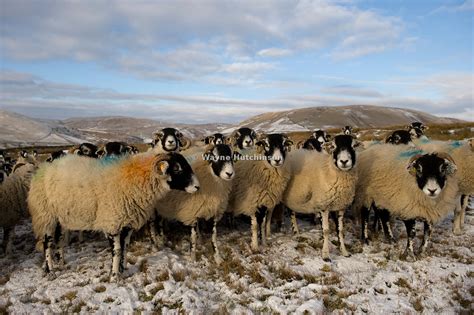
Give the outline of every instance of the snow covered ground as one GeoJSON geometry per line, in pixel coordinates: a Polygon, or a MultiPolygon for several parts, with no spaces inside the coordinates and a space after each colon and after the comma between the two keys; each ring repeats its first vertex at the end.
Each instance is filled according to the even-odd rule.
{"type": "MultiPolygon", "coordinates": [[[[24,313],[91,312],[130,312],[134,311],[174,313],[297,313],[348,312],[377,314],[393,312],[402,313],[452,313],[473,311],[472,301],[474,292],[474,253],[474,210],[466,216],[465,233],[459,237],[451,233],[451,217],[447,218],[436,227],[428,256],[415,262],[402,261],[398,258],[405,246],[405,231],[402,223],[397,220],[395,232],[400,241],[393,247],[383,241],[382,234],[368,246],[362,247],[358,239],[359,228],[346,218],[346,242],[352,254],[348,259],[340,256],[336,245],[336,234],[332,232],[331,264],[321,260],[322,234],[320,227],[304,217],[299,219],[302,232],[298,237],[286,232],[274,234],[268,246],[260,253],[251,253],[249,245],[250,237],[249,224],[238,220],[239,228],[232,230],[223,226],[219,228],[221,249],[225,262],[218,266],[213,262],[209,236],[204,233],[197,262],[190,261],[188,253],[189,244],[187,230],[174,228],[166,247],[156,251],[146,238],[132,243],[128,256],[129,268],[120,283],[109,283],[110,254],[108,244],[102,236],[90,234],[84,244],[74,243],[67,248],[65,269],[57,271],[57,278],[53,280],[44,279],[41,269],[42,254],[34,251],[31,225],[28,221],[16,229],[15,253],[11,258],[0,257],[0,312],[24,313]]],[[[421,235],[421,223],[416,234],[421,235]]]]}

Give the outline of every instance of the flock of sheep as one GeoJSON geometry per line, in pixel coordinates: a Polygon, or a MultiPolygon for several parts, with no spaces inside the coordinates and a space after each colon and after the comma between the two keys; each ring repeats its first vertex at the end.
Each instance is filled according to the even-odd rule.
{"type": "Polygon", "coordinates": [[[350,210],[361,225],[361,239],[368,243],[370,210],[374,211],[374,225],[380,223],[389,241],[394,241],[390,224],[392,216],[404,221],[407,231],[407,245],[404,256],[414,259],[415,220],[424,222],[424,238],[417,254],[423,254],[428,247],[433,225],[455,210],[453,233],[461,233],[468,197],[474,194],[474,156],[472,140],[448,142],[430,140],[423,134],[427,127],[416,121],[405,130],[395,130],[383,143],[376,141],[359,141],[348,125],[342,132],[332,137],[323,130],[315,130],[309,139],[295,144],[284,134],[257,134],[254,130],[244,127],[236,130],[228,137],[218,133],[194,143],[175,128],[165,128],[155,134],[148,152],[141,153],[133,146],[119,142],[110,142],[100,148],[87,142],[66,152],[59,151],[51,154],[45,162],[39,163],[35,156],[22,151],[17,162],[0,153],[0,225],[4,230],[3,245],[5,254],[11,253],[13,229],[20,220],[30,215],[38,247],[45,254],[44,271],[50,277],[55,266],[64,264],[64,249],[69,231],[102,231],[109,241],[112,251],[111,280],[116,280],[127,266],[126,255],[132,232],[146,227],[154,244],[163,246],[162,224],[164,220],[176,220],[191,228],[191,257],[195,259],[200,219],[211,221],[214,258],[217,264],[223,261],[218,249],[217,224],[225,214],[230,218],[241,215],[249,217],[251,224],[251,249],[258,252],[260,244],[265,245],[274,220],[281,225],[285,212],[289,209],[293,233],[298,233],[296,213],[313,214],[321,218],[323,233],[322,259],[329,260],[329,219],[334,219],[339,242],[340,254],[350,256],[344,242],[344,213],[350,210]]]}

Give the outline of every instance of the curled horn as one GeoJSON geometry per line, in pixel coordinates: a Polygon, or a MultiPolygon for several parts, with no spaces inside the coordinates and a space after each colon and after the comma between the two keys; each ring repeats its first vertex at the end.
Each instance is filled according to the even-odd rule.
{"type": "Polygon", "coordinates": [[[191,139],[188,138],[183,136],[178,140],[180,144],[180,151],[188,149],[192,144],[192,143],[191,139]]]}
{"type": "Polygon", "coordinates": [[[436,152],[437,156],[444,159],[449,161],[454,164],[456,164],[454,160],[448,153],[444,152],[436,152]]]}
{"type": "Polygon", "coordinates": [[[417,154],[413,156],[410,159],[408,164],[410,165],[408,166],[412,166],[413,162],[417,160],[419,158],[423,156],[422,154],[417,154]]]}
{"type": "Polygon", "coordinates": [[[305,142],[304,140],[299,140],[301,141],[297,142],[296,147],[297,149],[301,149],[303,146],[305,142]]]}

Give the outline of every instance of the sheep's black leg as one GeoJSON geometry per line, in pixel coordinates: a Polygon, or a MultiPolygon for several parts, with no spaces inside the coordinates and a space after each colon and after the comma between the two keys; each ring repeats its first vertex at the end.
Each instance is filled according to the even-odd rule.
{"type": "Polygon", "coordinates": [[[13,251],[13,242],[14,228],[9,227],[5,227],[3,228],[4,232],[4,238],[3,242],[4,246],[4,251],[6,255],[11,255],[13,251]]]}
{"type": "Polygon", "coordinates": [[[220,264],[222,261],[218,247],[217,236],[217,223],[219,219],[218,218],[214,218],[213,222],[212,241],[213,248],[214,252],[214,256],[216,264],[220,264]]]}
{"type": "Polygon", "coordinates": [[[46,274],[50,274],[52,272],[53,268],[53,257],[54,239],[53,235],[45,234],[43,238],[43,246],[45,257],[44,271],[46,274]]]}
{"type": "Polygon", "coordinates": [[[120,259],[119,272],[121,273],[126,269],[127,265],[126,254],[127,248],[129,244],[132,232],[132,229],[128,227],[125,227],[121,230],[120,235],[120,259]]]}
{"type": "Polygon", "coordinates": [[[339,241],[340,250],[341,254],[345,257],[349,257],[350,255],[345,246],[344,240],[343,227],[343,222],[345,210],[339,210],[337,214],[337,220],[338,224],[336,224],[338,237],[339,241]]]}
{"type": "Polygon", "coordinates": [[[296,235],[299,234],[299,230],[296,218],[296,213],[294,211],[290,210],[291,214],[291,221],[292,233],[296,235]]]}
{"type": "Polygon", "coordinates": [[[65,237],[64,231],[59,223],[58,222],[55,229],[54,238],[54,242],[57,246],[56,251],[54,255],[54,260],[61,265],[64,265],[64,248],[66,240],[65,237]]]}
{"type": "Polygon", "coordinates": [[[368,237],[369,237],[368,234],[369,214],[369,209],[365,206],[361,208],[361,221],[362,225],[361,230],[361,239],[364,244],[369,244],[368,237]]]}
{"type": "Polygon", "coordinates": [[[336,234],[339,235],[339,217],[338,213],[337,213],[333,211],[332,211],[329,213],[331,218],[334,222],[336,230],[336,234]]]}
{"type": "Polygon", "coordinates": [[[191,258],[194,262],[196,260],[196,256],[197,238],[196,227],[196,223],[194,223],[191,227],[191,258]]]}
{"type": "Polygon", "coordinates": [[[372,230],[377,236],[379,229],[379,224],[381,220],[380,212],[381,210],[373,206],[372,207],[374,210],[374,214],[373,221],[372,230]]]}
{"type": "Polygon", "coordinates": [[[286,208],[286,207],[283,203],[279,204],[280,205],[278,206],[282,208],[278,210],[280,211],[279,215],[276,218],[276,223],[278,233],[283,231],[283,220],[285,216],[286,208]]]}
{"type": "Polygon", "coordinates": [[[404,220],[407,232],[407,246],[405,251],[403,255],[403,257],[407,258],[409,257],[415,260],[415,258],[413,246],[413,242],[416,235],[415,226],[416,221],[414,220],[404,220]]]}
{"type": "Polygon", "coordinates": [[[430,238],[431,240],[432,230],[432,226],[430,222],[424,221],[424,231],[422,243],[419,250],[419,255],[420,255],[424,254],[429,244],[430,238]]]}
{"type": "Polygon", "coordinates": [[[112,254],[112,258],[111,281],[115,281],[118,280],[118,277],[120,273],[121,257],[121,249],[120,234],[116,234],[114,235],[110,234],[106,236],[108,238],[111,249],[112,254]]]}
{"type": "Polygon", "coordinates": [[[380,211],[379,209],[380,218],[382,222],[382,227],[384,232],[385,238],[389,241],[387,242],[392,243],[395,241],[391,227],[390,218],[391,218],[390,213],[387,209],[381,209],[380,211]]]}
{"type": "Polygon", "coordinates": [[[257,223],[259,231],[259,236],[263,247],[264,246],[266,245],[266,221],[267,211],[267,207],[263,206],[259,207],[256,213],[257,223]]]}

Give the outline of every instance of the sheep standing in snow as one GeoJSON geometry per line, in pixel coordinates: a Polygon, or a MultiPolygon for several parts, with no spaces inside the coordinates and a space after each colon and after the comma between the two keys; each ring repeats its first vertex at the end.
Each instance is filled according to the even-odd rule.
{"type": "Polygon", "coordinates": [[[4,247],[4,252],[7,254],[11,254],[12,250],[12,241],[14,233],[14,227],[19,221],[27,216],[27,197],[31,179],[37,167],[36,164],[28,161],[23,161],[15,165],[15,171],[9,176],[5,178],[4,182],[0,184],[0,227],[2,227],[4,232],[4,239],[3,243],[4,247]]]}
{"type": "Polygon", "coordinates": [[[166,219],[179,221],[186,225],[191,227],[191,256],[193,260],[196,258],[196,239],[197,235],[196,230],[199,219],[209,220],[213,219],[213,228],[212,241],[214,252],[214,256],[216,263],[222,262],[217,245],[217,223],[222,217],[227,207],[233,179],[235,174],[233,165],[234,155],[231,148],[227,145],[223,144],[209,146],[201,158],[193,163],[192,167],[201,185],[201,189],[197,192],[191,195],[178,191],[171,192],[164,198],[158,202],[156,206],[157,212],[160,216],[166,219]]]}
{"type": "MultiPolygon", "coordinates": [[[[343,218],[345,210],[353,202],[357,177],[357,173],[355,168],[356,160],[355,148],[360,144],[352,135],[336,135],[332,141],[324,145],[329,154],[321,153],[314,151],[298,150],[289,156],[292,172],[291,179],[283,196],[283,203],[295,212],[311,214],[320,212],[322,217],[322,225],[324,238],[322,256],[324,260],[329,261],[329,212],[338,212],[337,225],[340,249],[343,256],[350,256],[344,245],[343,226],[343,218]]],[[[294,232],[299,231],[293,214],[292,221],[294,232]]]]}
{"type": "MultiPolygon", "coordinates": [[[[261,135],[256,143],[258,155],[251,159],[241,161],[235,165],[235,176],[228,209],[235,217],[242,214],[249,216],[251,220],[252,236],[251,247],[254,251],[258,250],[258,234],[259,232],[263,246],[266,241],[266,221],[267,211],[272,211],[275,206],[281,201],[282,195],[291,176],[290,170],[285,162],[286,154],[290,149],[292,142],[286,135],[280,134],[271,134],[267,135],[261,135]]],[[[269,214],[269,222],[271,219],[271,214],[269,214]]]]}
{"type": "MultiPolygon", "coordinates": [[[[61,235],[62,230],[89,230],[105,232],[108,238],[112,249],[112,280],[116,279],[126,266],[126,248],[132,231],[140,229],[150,218],[157,200],[162,198],[172,189],[183,190],[192,193],[199,189],[199,183],[191,168],[182,155],[175,153],[167,154],[140,154],[124,158],[108,163],[98,160],[71,155],[51,163],[46,163],[41,166],[32,181],[28,199],[28,203],[32,219],[34,233],[38,239],[42,241],[45,254],[44,272],[51,273],[53,266],[53,249],[57,240],[56,235],[61,235]]],[[[59,241],[58,261],[63,262],[63,242],[59,241]]]]}
{"type": "Polygon", "coordinates": [[[456,197],[458,189],[457,180],[453,175],[456,170],[456,166],[452,158],[446,153],[421,154],[421,150],[407,150],[404,146],[382,145],[372,147],[362,152],[359,157],[358,172],[361,179],[357,184],[356,195],[353,207],[356,211],[360,211],[362,218],[362,239],[367,243],[368,233],[367,229],[368,215],[368,210],[373,204],[376,208],[388,210],[389,214],[401,218],[404,222],[407,230],[408,238],[407,246],[404,256],[408,256],[414,259],[413,242],[415,235],[415,220],[419,219],[424,222],[424,237],[419,252],[423,253],[428,245],[432,230],[432,225],[441,219],[456,206],[456,197]]]}
{"type": "Polygon", "coordinates": [[[428,140],[417,142],[417,146],[423,150],[430,151],[446,152],[453,158],[458,170],[457,174],[459,189],[458,202],[455,209],[455,213],[453,225],[453,232],[458,235],[462,233],[465,213],[468,203],[469,195],[474,195],[474,153],[471,141],[464,142],[460,141],[445,142],[439,141],[432,141],[428,140]]]}

